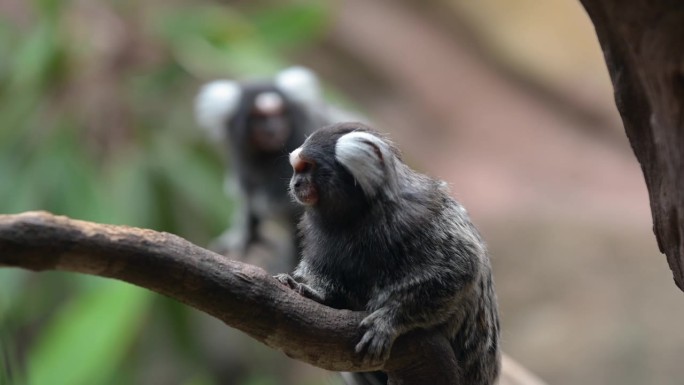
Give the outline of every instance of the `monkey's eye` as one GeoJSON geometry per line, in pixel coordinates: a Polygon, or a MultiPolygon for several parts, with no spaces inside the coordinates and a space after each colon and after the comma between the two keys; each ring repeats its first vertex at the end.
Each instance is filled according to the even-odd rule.
{"type": "Polygon", "coordinates": [[[293,169],[295,173],[305,173],[311,171],[315,165],[314,161],[307,158],[301,156],[301,148],[298,148],[290,154],[290,162],[293,169]]]}

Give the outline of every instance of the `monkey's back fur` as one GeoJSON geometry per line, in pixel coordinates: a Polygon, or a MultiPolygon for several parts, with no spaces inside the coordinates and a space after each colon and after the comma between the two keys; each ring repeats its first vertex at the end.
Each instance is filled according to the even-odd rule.
{"type": "MultiPolygon", "coordinates": [[[[494,383],[500,368],[499,335],[499,320],[490,264],[485,245],[464,208],[452,198],[445,183],[415,172],[401,161],[398,150],[378,133],[360,124],[339,124],[318,131],[307,140],[297,155],[313,163],[310,180],[319,191],[316,204],[307,206],[299,228],[303,237],[303,257],[293,275],[294,279],[316,294],[314,298],[332,307],[367,311],[371,314],[360,324],[367,334],[357,348],[386,359],[394,339],[409,330],[416,328],[438,328],[450,341],[458,363],[462,384],[487,385],[494,383]]],[[[296,172],[291,185],[296,198],[296,172]]]]}

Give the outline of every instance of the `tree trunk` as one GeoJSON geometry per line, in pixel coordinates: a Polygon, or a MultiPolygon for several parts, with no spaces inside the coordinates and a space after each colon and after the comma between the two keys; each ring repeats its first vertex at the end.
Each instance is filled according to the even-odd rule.
{"type": "Polygon", "coordinates": [[[599,41],[603,50],[614,87],[616,103],[632,147],[642,169],[648,189],[654,224],[654,229],[660,250],[665,253],[677,286],[684,291],[684,251],[682,241],[684,233],[684,159],[682,155],[684,146],[684,2],[676,0],[636,0],[627,2],[619,0],[581,0],[595,26],[599,41]]]}

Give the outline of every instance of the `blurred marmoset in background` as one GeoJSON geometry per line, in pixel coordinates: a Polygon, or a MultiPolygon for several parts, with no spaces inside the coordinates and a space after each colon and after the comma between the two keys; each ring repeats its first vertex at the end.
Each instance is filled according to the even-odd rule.
{"type": "MultiPolygon", "coordinates": [[[[398,149],[380,134],[360,123],[342,123],[323,128],[310,135],[303,145],[290,154],[290,162],[294,172],[290,184],[292,196],[306,209],[300,224],[303,240],[303,256],[292,276],[281,274],[275,277],[301,294],[331,307],[370,312],[360,325],[363,334],[355,350],[372,362],[387,360],[396,337],[416,328],[436,328],[450,340],[457,361],[462,385],[492,385],[498,376],[500,364],[498,311],[489,258],[483,241],[464,208],[451,197],[446,183],[415,172],[402,161],[398,149]]],[[[358,384],[369,384],[383,378],[377,372],[353,374],[359,378],[358,384]]]]}
{"type": "Polygon", "coordinates": [[[323,102],[319,81],[313,72],[303,67],[291,67],[280,72],[272,79],[245,81],[219,80],[208,83],[201,88],[196,99],[195,110],[198,123],[212,139],[221,142],[226,150],[229,165],[226,174],[226,192],[238,199],[231,227],[214,241],[209,248],[221,253],[236,253],[243,258],[254,244],[271,246],[269,255],[275,256],[258,264],[270,271],[289,271],[297,263],[299,251],[296,224],[303,210],[288,196],[288,183],[291,175],[288,154],[303,143],[304,139],[315,130],[325,125],[347,119],[345,114],[323,102]],[[276,248],[272,241],[274,237],[264,236],[268,225],[269,231],[279,234],[284,247],[276,248]]]}

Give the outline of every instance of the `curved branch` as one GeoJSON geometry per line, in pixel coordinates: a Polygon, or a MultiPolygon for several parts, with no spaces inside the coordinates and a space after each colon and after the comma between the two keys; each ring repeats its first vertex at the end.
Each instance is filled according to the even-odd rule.
{"type": "MultiPolygon", "coordinates": [[[[353,348],[360,337],[358,325],[366,313],[332,309],[304,298],[280,284],[262,269],[226,258],[197,246],[175,235],[130,227],[105,225],[75,220],[42,212],[30,212],[24,214],[0,216],[0,266],[19,267],[35,271],[56,270],[75,272],[119,279],[173,298],[207,313],[244,332],[268,346],[282,351],[289,356],[329,370],[342,371],[380,370],[379,366],[362,365],[353,348]]],[[[389,372],[419,367],[441,373],[453,371],[456,365],[448,360],[428,360],[416,363],[415,357],[439,357],[451,352],[447,342],[435,334],[423,331],[399,339],[390,360],[382,368],[389,372]]]]}
{"type": "MultiPolygon", "coordinates": [[[[333,309],[306,299],[280,284],[261,268],[229,259],[199,247],[175,235],[130,227],[106,225],[76,220],[43,212],[29,212],[15,215],[0,215],[0,267],[18,267],[35,271],[52,270],[68,271],[119,279],[173,298],[207,313],[244,332],[261,342],[294,358],[322,368],[337,371],[358,371],[382,369],[388,373],[394,384],[455,384],[457,380],[455,357],[447,341],[437,333],[421,330],[411,332],[397,339],[390,358],[382,367],[363,364],[353,349],[360,336],[358,325],[366,313],[333,309]]],[[[537,384],[534,378],[506,359],[501,384],[537,384]]]]}

